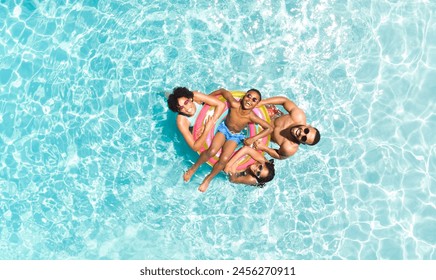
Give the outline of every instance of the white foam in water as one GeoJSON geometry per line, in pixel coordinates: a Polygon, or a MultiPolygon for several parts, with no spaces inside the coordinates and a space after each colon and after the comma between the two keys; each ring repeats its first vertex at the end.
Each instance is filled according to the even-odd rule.
{"type": "Polygon", "coordinates": [[[18,18],[21,14],[22,13],[22,9],[21,6],[15,6],[13,10],[13,13],[12,13],[14,17],[18,18]]]}

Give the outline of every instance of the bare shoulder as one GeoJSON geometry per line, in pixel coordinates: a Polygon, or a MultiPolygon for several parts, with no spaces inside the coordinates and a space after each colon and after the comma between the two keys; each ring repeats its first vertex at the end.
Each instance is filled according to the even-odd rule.
{"type": "Polygon", "coordinates": [[[194,100],[198,100],[204,98],[204,96],[206,96],[205,94],[198,91],[195,91],[193,92],[194,100]]]}
{"type": "Polygon", "coordinates": [[[292,119],[293,122],[295,123],[302,124],[306,124],[306,116],[303,110],[299,108],[295,108],[289,114],[292,119]]]}
{"type": "Polygon", "coordinates": [[[180,114],[178,114],[178,116],[176,118],[176,122],[180,129],[180,126],[184,127],[186,127],[184,126],[189,127],[189,123],[188,119],[184,116],[180,114]]]}
{"type": "Polygon", "coordinates": [[[240,102],[235,99],[231,100],[228,100],[229,102],[230,107],[236,109],[240,107],[240,102]]]}
{"type": "Polygon", "coordinates": [[[289,114],[285,114],[277,118],[272,122],[276,130],[277,129],[282,129],[288,126],[293,123],[292,117],[289,114]]]}
{"type": "Polygon", "coordinates": [[[299,147],[299,145],[292,142],[288,140],[288,141],[283,142],[278,151],[279,155],[283,158],[287,158],[294,155],[297,151],[299,147]]]}

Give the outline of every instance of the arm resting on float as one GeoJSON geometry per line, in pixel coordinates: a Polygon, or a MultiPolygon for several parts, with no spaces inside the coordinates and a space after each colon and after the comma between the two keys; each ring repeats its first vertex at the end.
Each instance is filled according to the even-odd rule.
{"type": "Polygon", "coordinates": [[[263,99],[259,102],[258,106],[267,105],[265,104],[279,105],[283,106],[288,112],[294,109],[294,108],[298,108],[295,103],[286,97],[282,96],[275,96],[269,98],[263,99]]]}
{"type": "Polygon", "coordinates": [[[272,97],[261,100],[257,106],[258,107],[268,104],[276,105],[280,105],[284,107],[284,108],[291,116],[295,122],[305,124],[306,122],[306,117],[304,112],[292,101],[286,97],[280,96],[274,96],[276,97],[272,97]]]}
{"type": "Polygon", "coordinates": [[[214,125],[224,111],[225,109],[225,103],[214,97],[198,92],[194,92],[194,98],[195,98],[200,102],[207,104],[211,106],[215,106],[217,108],[215,108],[213,116],[212,117],[214,125]]]}
{"type": "MultiPolygon", "coordinates": [[[[201,136],[196,140],[195,141],[193,135],[189,129],[189,124],[187,120],[183,117],[180,114],[177,118],[177,126],[183,137],[190,148],[195,151],[199,151],[199,149],[203,146],[206,141],[208,132],[206,132],[208,123],[205,124],[206,126],[201,136]]],[[[210,131],[210,127],[208,130],[210,131]]],[[[210,120],[207,121],[210,122],[210,120]]]]}
{"type": "Polygon", "coordinates": [[[233,96],[231,92],[225,89],[222,88],[217,90],[209,94],[212,96],[222,95],[226,100],[235,106],[239,103],[238,102],[233,96]]]}

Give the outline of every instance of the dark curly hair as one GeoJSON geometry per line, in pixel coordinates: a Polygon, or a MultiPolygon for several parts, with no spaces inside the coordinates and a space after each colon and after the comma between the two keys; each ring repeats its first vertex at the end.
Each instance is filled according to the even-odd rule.
{"type": "Polygon", "coordinates": [[[313,143],[309,144],[306,144],[312,146],[317,144],[320,140],[320,134],[319,130],[314,127],[312,128],[314,128],[316,132],[315,131],[315,135],[313,143]]]}
{"type": "Polygon", "coordinates": [[[182,97],[185,97],[189,99],[193,98],[194,95],[192,91],[191,91],[185,87],[176,87],[175,89],[174,87],[172,94],[169,95],[167,101],[169,109],[174,112],[179,112],[178,105],[178,99],[182,97]]]}
{"type": "Polygon", "coordinates": [[[265,177],[261,177],[257,178],[258,184],[256,184],[256,188],[257,187],[263,188],[267,182],[271,181],[274,177],[275,176],[275,172],[274,159],[272,159],[265,163],[265,165],[268,170],[269,171],[267,176],[265,177]]]}

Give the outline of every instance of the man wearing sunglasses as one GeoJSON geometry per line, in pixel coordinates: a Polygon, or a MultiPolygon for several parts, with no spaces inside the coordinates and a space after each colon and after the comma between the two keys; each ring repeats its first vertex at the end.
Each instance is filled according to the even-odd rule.
{"type": "Polygon", "coordinates": [[[279,145],[280,149],[274,149],[267,146],[258,141],[254,144],[255,148],[267,152],[272,157],[278,159],[285,159],[295,154],[298,149],[300,144],[310,145],[314,145],[318,143],[320,139],[320,133],[316,128],[306,124],[306,118],[305,114],[297,105],[286,97],[278,96],[262,100],[257,106],[265,105],[270,113],[271,123],[274,127],[273,133],[271,135],[271,141],[279,145]],[[285,114],[277,109],[274,105],[281,105],[289,114],[285,114]]]}

